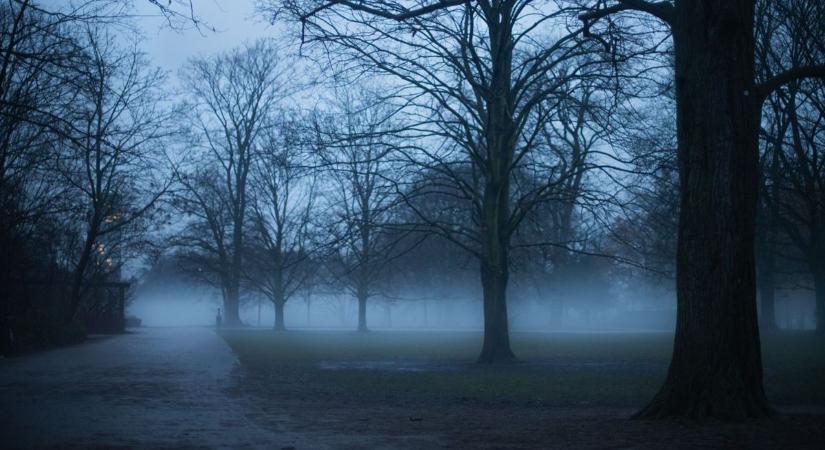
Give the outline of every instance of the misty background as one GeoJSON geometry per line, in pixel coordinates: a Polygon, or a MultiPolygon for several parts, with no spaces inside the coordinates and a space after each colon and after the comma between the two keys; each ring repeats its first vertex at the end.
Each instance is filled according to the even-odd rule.
{"type": "MultiPolygon", "coordinates": [[[[669,43],[644,47],[662,38],[659,32],[640,35],[621,60],[593,56],[600,44],[563,35],[570,17],[558,4],[545,7],[553,27],[517,29],[526,37],[514,56],[525,91],[512,164],[504,169],[509,191],[499,238],[490,238],[485,196],[501,175],[484,172],[495,165],[475,140],[484,133],[470,81],[461,79],[444,55],[461,24],[433,18],[433,33],[381,47],[369,40],[388,37],[394,29],[339,28],[334,16],[304,28],[270,1],[193,2],[194,14],[177,1],[160,8],[156,2],[49,3],[78,27],[64,26],[47,14],[32,15],[48,32],[24,37],[22,45],[46,55],[5,79],[5,92],[31,104],[26,118],[4,115],[12,139],[5,144],[4,189],[5,286],[22,285],[3,298],[7,316],[23,317],[31,311],[21,299],[35,286],[67,291],[70,317],[84,308],[84,299],[111,283],[128,282],[126,312],[147,326],[214,325],[219,311],[225,324],[283,328],[375,328],[477,330],[484,326],[484,297],[499,288],[509,327],[514,330],[674,330],[676,314],[675,255],[678,208],[674,113],[669,43]],[[526,69],[547,43],[557,43],[558,64],[526,69]],[[499,260],[489,260],[489,239],[498,239],[499,260]],[[616,76],[635,79],[621,88],[612,83],[616,76]],[[98,23],[86,20],[86,14],[108,18],[98,23]]],[[[777,94],[766,107],[760,147],[764,168],[757,243],[761,311],[767,328],[816,329],[817,295],[825,286],[816,282],[822,226],[809,212],[823,200],[821,80],[802,81],[777,94]]],[[[782,24],[759,45],[784,45],[793,28],[782,24]]],[[[2,20],[12,24],[16,7],[3,6],[2,20]]],[[[766,52],[763,64],[783,64],[766,52]]]]}

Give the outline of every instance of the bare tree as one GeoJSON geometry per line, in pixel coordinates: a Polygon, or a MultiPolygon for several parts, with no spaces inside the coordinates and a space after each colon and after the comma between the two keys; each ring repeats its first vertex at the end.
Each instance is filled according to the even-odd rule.
{"type": "Polygon", "coordinates": [[[376,2],[358,3],[333,1],[321,3],[286,2],[275,8],[276,12],[285,9],[294,13],[305,27],[307,43],[317,43],[341,65],[355,69],[348,74],[356,76],[363,66],[388,76],[395,97],[405,104],[414,125],[407,126],[406,140],[423,144],[402,149],[417,171],[426,171],[440,175],[437,185],[401,189],[407,197],[416,197],[440,190],[462,198],[466,220],[456,224],[444,222],[443,217],[419,217],[420,226],[446,237],[478,258],[484,299],[484,340],[479,362],[509,361],[514,358],[509,342],[506,294],[509,275],[511,238],[529,212],[548,198],[566,175],[546,171],[541,177],[546,183],[518,186],[518,173],[541,170],[553,155],[542,155],[536,142],[553,109],[546,101],[572,78],[584,76],[599,64],[582,58],[589,51],[580,30],[568,27],[570,14],[561,4],[552,3],[545,9],[524,1],[486,2],[443,1],[409,9],[400,2],[376,2]]]}
{"type": "MultiPolygon", "coordinates": [[[[806,266],[812,278],[815,295],[817,332],[825,334],[825,259],[825,171],[823,149],[825,130],[823,119],[825,112],[825,98],[822,94],[823,86],[822,81],[807,81],[789,87],[782,101],[783,115],[787,115],[786,134],[774,136],[776,144],[770,157],[775,166],[769,186],[773,192],[766,199],[768,212],[774,214],[776,230],[783,234],[794,250],[790,252],[779,251],[780,257],[791,258],[797,255],[806,266]]],[[[774,236],[774,243],[779,239],[774,236]]]]}
{"type": "Polygon", "coordinates": [[[313,131],[302,123],[304,116],[286,113],[276,120],[276,124],[268,127],[263,133],[259,145],[261,150],[253,163],[251,179],[251,238],[248,243],[247,277],[252,285],[272,302],[275,312],[274,330],[284,331],[284,307],[287,301],[306,285],[312,274],[313,243],[317,233],[312,212],[319,206],[316,200],[317,184],[312,151],[307,133],[313,131]]]}
{"type": "MultiPolygon", "coordinates": [[[[145,58],[136,50],[119,48],[105,30],[89,26],[84,31],[83,42],[88,50],[88,64],[82,78],[78,82],[78,92],[69,120],[73,127],[64,131],[66,153],[55,161],[57,171],[82,201],[77,219],[83,224],[83,241],[79,249],[72,282],[70,308],[67,320],[73,319],[81,304],[85,281],[97,258],[103,266],[114,266],[113,249],[107,247],[106,238],[129,228],[129,236],[140,234],[133,226],[144,217],[168,187],[169,180],[158,171],[163,158],[156,149],[162,145],[161,140],[172,133],[167,127],[169,112],[161,109],[159,96],[164,74],[156,70],[148,70],[145,58]],[[142,173],[139,179],[133,173],[142,173]]],[[[117,241],[124,242],[123,234],[117,241]]],[[[107,243],[114,245],[113,237],[107,243]]]]}
{"type": "Polygon", "coordinates": [[[221,293],[223,299],[227,298],[227,289],[229,282],[230,255],[228,247],[231,238],[230,234],[232,223],[231,213],[226,203],[228,197],[218,168],[212,165],[200,165],[196,162],[190,167],[175,168],[175,177],[178,188],[171,192],[171,206],[186,215],[183,228],[172,236],[170,241],[185,272],[189,273],[197,280],[217,288],[221,293]]]}
{"type": "Polygon", "coordinates": [[[615,100],[605,94],[599,78],[569,79],[545,104],[550,118],[540,131],[536,153],[541,156],[523,173],[519,174],[520,184],[544,187],[547,174],[555,174],[556,182],[541,197],[525,217],[523,225],[516,231],[513,245],[520,269],[532,277],[532,284],[540,296],[550,295],[553,314],[551,322],[560,327],[564,308],[564,299],[558,288],[571,278],[568,269],[582,253],[599,251],[591,237],[593,227],[585,222],[592,221],[592,209],[602,209],[607,198],[594,187],[600,184],[610,184],[611,180],[598,178],[598,174],[605,168],[596,157],[602,157],[599,147],[604,145],[609,128],[610,117],[614,115],[615,100]]]}
{"type": "MultiPolygon", "coordinates": [[[[822,76],[825,66],[816,64],[794,67],[758,82],[755,77],[754,36],[755,0],[739,0],[719,3],[700,0],[650,2],[642,0],[618,0],[614,2],[594,2],[581,14],[582,34],[604,45],[612,57],[618,52],[596,27],[607,22],[609,31],[620,29],[615,20],[602,20],[623,13],[641,13],[656,19],[671,33],[674,51],[681,200],[677,262],[678,324],[671,366],[664,386],[651,404],[639,414],[644,417],[688,416],[729,418],[766,415],[771,412],[764,394],[755,301],[754,239],[758,181],[758,133],[762,104],[767,95],[788,82],[802,77],[822,76]]],[[[471,2],[446,0],[409,8],[399,3],[381,1],[362,3],[331,1],[299,10],[299,17],[312,33],[322,14],[334,15],[336,20],[348,19],[328,12],[344,9],[377,18],[368,24],[380,23],[382,18],[412,24],[416,34],[434,29],[432,23],[421,23],[422,17],[449,17],[449,11],[478,7],[487,16],[492,56],[511,55],[513,33],[501,23],[510,24],[527,5],[519,2],[471,2]]],[[[512,90],[493,83],[487,92],[496,94],[485,113],[488,118],[496,118],[496,100],[502,102],[512,90]]],[[[497,71],[504,68],[508,76],[497,79],[509,81],[513,64],[493,64],[497,71]]],[[[514,136],[496,122],[496,138],[514,136]]],[[[644,19],[623,25],[627,30],[646,23],[644,19]]],[[[384,55],[369,46],[362,56],[384,55]]],[[[471,59],[471,65],[459,65],[460,70],[476,67],[471,59]]],[[[323,26],[336,27],[328,20],[323,26]]],[[[499,339],[498,348],[507,343],[499,339]]],[[[468,27],[477,23],[467,20],[468,27]]]]}
{"type": "Polygon", "coordinates": [[[3,250],[0,260],[0,282],[5,288],[0,295],[0,322],[5,327],[14,310],[22,308],[27,296],[18,296],[12,301],[13,292],[26,280],[40,275],[35,268],[33,244],[41,237],[45,222],[64,206],[63,195],[65,188],[58,183],[49,167],[58,151],[59,139],[53,129],[42,125],[44,116],[61,114],[71,93],[63,84],[63,69],[59,64],[77,49],[55,22],[31,10],[24,3],[0,5],[0,52],[3,56],[0,71],[0,170],[0,246],[3,250]]]}
{"type": "MultiPolygon", "coordinates": [[[[205,224],[211,231],[208,244],[204,242],[201,248],[216,257],[224,300],[226,324],[240,324],[239,310],[243,252],[249,200],[247,193],[251,169],[260,149],[259,138],[267,126],[267,121],[278,103],[289,94],[289,67],[271,41],[261,40],[252,44],[212,57],[191,60],[181,75],[191,99],[191,121],[198,142],[190,162],[201,166],[193,177],[211,188],[212,197],[206,197],[198,192],[198,186],[181,178],[187,199],[178,203],[185,206],[184,212],[192,214],[192,220],[206,220],[205,224]],[[224,213],[229,215],[230,221],[219,226],[214,220],[224,213]],[[219,179],[215,180],[206,179],[204,169],[219,179]],[[197,210],[214,206],[219,209],[214,214],[206,209],[197,210]]],[[[197,231],[200,226],[194,225],[188,231],[197,231]]],[[[200,241],[207,236],[189,237],[200,241]]]]}
{"type": "MultiPolygon", "coordinates": [[[[773,309],[773,290],[776,283],[777,258],[787,259],[799,255],[813,277],[816,302],[818,333],[825,333],[825,218],[825,156],[821,151],[825,129],[825,99],[822,79],[791,80],[767,98],[766,125],[763,129],[764,145],[763,159],[764,183],[762,196],[764,237],[760,242],[761,263],[760,267],[763,323],[775,327],[773,309]],[[790,244],[794,251],[782,251],[782,243],[790,244]]],[[[825,36],[825,6],[817,3],[797,1],[760,3],[765,12],[758,23],[759,37],[757,52],[759,67],[766,76],[794,67],[803,66],[817,60],[825,60],[825,47],[821,44],[825,36]]]]}
{"type": "Polygon", "coordinates": [[[391,109],[381,103],[381,98],[365,89],[339,92],[332,109],[317,121],[320,160],[328,175],[329,184],[325,190],[328,208],[331,255],[328,259],[328,268],[336,280],[343,283],[358,302],[358,331],[367,331],[366,311],[369,298],[377,294],[377,284],[389,261],[397,256],[402,235],[391,233],[390,228],[394,223],[395,208],[398,204],[396,177],[399,173],[397,165],[389,157],[394,145],[389,132],[392,128],[391,109]]]}

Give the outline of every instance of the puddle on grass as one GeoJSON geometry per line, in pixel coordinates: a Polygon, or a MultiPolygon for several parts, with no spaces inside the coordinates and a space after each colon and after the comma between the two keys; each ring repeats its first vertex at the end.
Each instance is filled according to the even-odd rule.
{"type": "MultiPolygon", "coordinates": [[[[443,362],[408,360],[326,360],[318,363],[318,368],[322,370],[361,370],[395,372],[443,372],[461,370],[489,370],[490,365],[478,364],[471,362],[443,362]]],[[[659,371],[667,369],[667,364],[659,362],[648,362],[626,361],[606,362],[586,361],[582,362],[558,361],[516,361],[511,363],[495,365],[498,369],[509,370],[537,370],[548,371],[558,370],[591,371],[595,372],[610,371],[659,371]]]]}
{"type": "Polygon", "coordinates": [[[417,372],[448,371],[456,368],[450,366],[424,361],[376,360],[378,361],[321,361],[317,366],[322,370],[367,370],[380,371],[403,372],[417,372]]]}
{"type": "Polygon", "coordinates": [[[605,370],[610,371],[659,371],[667,369],[668,364],[664,362],[630,361],[608,361],[604,362],[588,361],[565,362],[551,361],[526,362],[526,365],[543,369],[579,370],[584,371],[601,371],[605,370]]]}

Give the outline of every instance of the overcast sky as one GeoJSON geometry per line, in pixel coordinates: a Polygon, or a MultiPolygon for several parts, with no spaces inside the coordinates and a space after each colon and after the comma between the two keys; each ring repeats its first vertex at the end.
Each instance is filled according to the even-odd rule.
{"type": "Polygon", "coordinates": [[[155,65],[174,72],[191,56],[206,55],[238,46],[247,40],[254,40],[261,37],[278,37],[281,26],[275,27],[268,24],[263,17],[255,13],[254,8],[255,0],[193,0],[196,15],[208,24],[216,28],[216,33],[206,29],[200,31],[192,29],[180,30],[170,29],[165,20],[158,14],[158,10],[147,1],[136,2],[136,12],[140,15],[146,15],[138,20],[139,26],[144,30],[146,41],[143,46],[155,65]]]}

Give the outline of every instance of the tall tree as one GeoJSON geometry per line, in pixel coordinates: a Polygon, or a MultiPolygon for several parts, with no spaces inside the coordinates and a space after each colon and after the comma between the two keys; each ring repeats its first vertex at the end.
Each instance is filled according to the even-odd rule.
{"type": "MultiPolygon", "coordinates": [[[[661,94],[660,80],[656,81],[654,91],[657,97],[644,100],[642,107],[632,106],[624,110],[621,118],[616,121],[622,124],[620,130],[611,137],[611,141],[624,148],[630,157],[631,175],[624,184],[626,197],[609,227],[612,253],[634,263],[622,265],[621,270],[634,280],[633,288],[651,289],[647,292],[655,299],[675,295],[676,249],[679,203],[679,184],[676,151],[676,127],[672,118],[675,114],[672,96],[661,94]]],[[[651,298],[640,289],[638,297],[643,301],[651,298]]]]}
{"type": "Polygon", "coordinates": [[[80,308],[87,277],[96,259],[104,266],[113,266],[112,251],[106,244],[123,243],[123,238],[110,238],[128,227],[133,238],[140,231],[133,226],[145,217],[170,183],[158,170],[163,159],[157,149],[162,147],[162,140],[170,135],[169,112],[161,109],[159,97],[164,74],[156,70],[148,70],[144,56],[134,48],[122,50],[105,30],[87,26],[81,40],[87,50],[87,64],[77,83],[77,94],[67,122],[72,125],[61,133],[65,138],[65,153],[55,161],[55,168],[74,194],[83,199],[77,220],[83,224],[83,237],[73,272],[68,320],[72,320],[80,308]],[[133,177],[133,173],[142,173],[140,178],[133,177]]]}
{"type": "Polygon", "coordinates": [[[393,126],[392,109],[381,103],[381,97],[364,88],[338,93],[331,110],[316,122],[319,144],[319,159],[329,175],[330,185],[326,193],[331,221],[328,228],[333,240],[330,246],[333,255],[329,258],[329,269],[336,279],[342,282],[357,301],[358,309],[358,331],[367,331],[367,306],[369,299],[377,294],[376,285],[387,265],[397,254],[400,236],[394,236],[388,231],[394,220],[394,209],[399,204],[395,180],[399,173],[397,165],[389,157],[394,144],[390,132],[393,126]]]}
{"type": "Polygon", "coordinates": [[[284,308],[288,300],[305,287],[312,273],[313,240],[316,233],[313,212],[318,206],[316,199],[317,185],[308,132],[312,131],[302,123],[304,117],[298,114],[291,116],[286,112],[283,117],[277,119],[276,124],[267,128],[263,134],[260,143],[261,150],[253,163],[251,179],[251,238],[247,245],[249,257],[247,276],[251,284],[272,302],[275,313],[274,330],[279,331],[285,330],[284,308]]]}
{"type": "Polygon", "coordinates": [[[550,118],[548,99],[571,78],[584,75],[594,61],[575,61],[587,52],[587,44],[580,41],[581,31],[565,28],[570,12],[553,2],[545,11],[527,0],[485,1],[446,0],[410,9],[402,2],[387,1],[365,2],[274,2],[276,11],[286,8],[299,18],[307,30],[306,40],[323,48],[356,77],[364,70],[385,74],[390,92],[406,104],[414,125],[407,128],[407,143],[419,138],[423,144],[402,149],[417,171],[426,170],[440,175],[439,183],[408,194],[417,197],[442,188],[462,198],[465,220],[458,224],[444,222],[442,217],[419,217],[420,225],[451,240],[477,257],[483,294],[484,316],[484,340],[478,361],[488,363],[509,361],[515,358],[510,348],[507,309],[507,293],[513,235],[529,212],[548,198],[566,175],[551,171],[541,174],[546,183],[519,186],[520,173],[550,169],[552,156],[536,151],[539,132],[550,118]]]}
{"type": "Polygon", "coordinates": [[[568,271],[578,258],[576,253],[594,251],[596,247],[584,222],[591,219],[591,208],[600,209],[604,204],[605,197],[594,186],[610,181],[605,179],[597,180],[597,173],[605,167],[596,163],[596,154],[610,129],[609,122],[615,111],[615,100],[603,94],[600,78],[568,79],[554,96],[545,102],[549,117],[540,132],[536,153],[543,155],[542,170],[521,173],[522,183],[544,185],[543,177],[549,174],[556,174],[557,183],[542,196],[546,198],[534,206],[525,219],[525,225],[518,230],[514,239],[514,248],[521,257],[522,266],[532,275],[534,287],[541,296],[549,294],[552,314],[551,325],[561,326],[564,307],[564,295],[560,295],[559,287],[571,279],[571,275],[568,271]]]}
{"type": "Polygon", "coordinates": [[[779,87],[798,78],[825,74],[825,66],[817,65],[794,67],[761,81],[756,78],[754,22],[756,0],[734,0],[723,2],[700,0],[681,0],[657,2],[619,0],[610,4],[600,2],[580,16],[589,35],[594,35],[594,24],[606,17],[628,11],[646,13],[665,24],[672,36],[677,117],[678,158],[680,181],[680,213],[677,250],[677,326],[671,363],[665,383],[653,400],[637,416],[653,418],[676,416],[731,419],[764,416],[771,413],[763,388],[763,376],[756,308],[754,241],[757,199],[759,189],[758,138],[762,106],[765,98],[779,87]]]}
{"type": "MultiPolygon", "coordinates": [[[[197,150],[191,158],[196,164],[215,167],[213,174],[218,175],[220,186],[218,192],[221,206],[230,218],[227,233],[213,233],[210,238],[216,240],[206,247],[215,251],[219,261],[226,324],[240,325],[239,307],[246,220],[248,216],[248,188],[251,168],[260,149],[258,140],[277,104],[291,92],[288,87],[289,67],[271,41],[261,40],[254,43],[208,58],[194,58],[180,74],[191,100],[190,117],[197,141],[197,150]]],[[[195,186],[184,182],[183,187],[191,192],[190,201],[182,203],[197,208],[207,205],[194,190],[195,186]]],[[[192,217],[205,216],[205,211],[199,211],[192,217]]]]}
{"type": "Polygon", "coordinates": [[[0,116],[0,283],[5,287],[0,294],[0,325],[11,326],[6,322],[27,299],[20,297],[12,300],[13,293],[24,280],[40,276],[32,267],[33,245],[44,228],[43,223],[65,207],[65,185],[59,183],[50,167],[58,152],[60,138],[54,127],[47,126],[50,117],[63,117],[73,90],[65,81],[74,71],[78,47],[62,25],[55,20],[29,7],[28,2],[3,4],[0,8],[0,116]]]}

